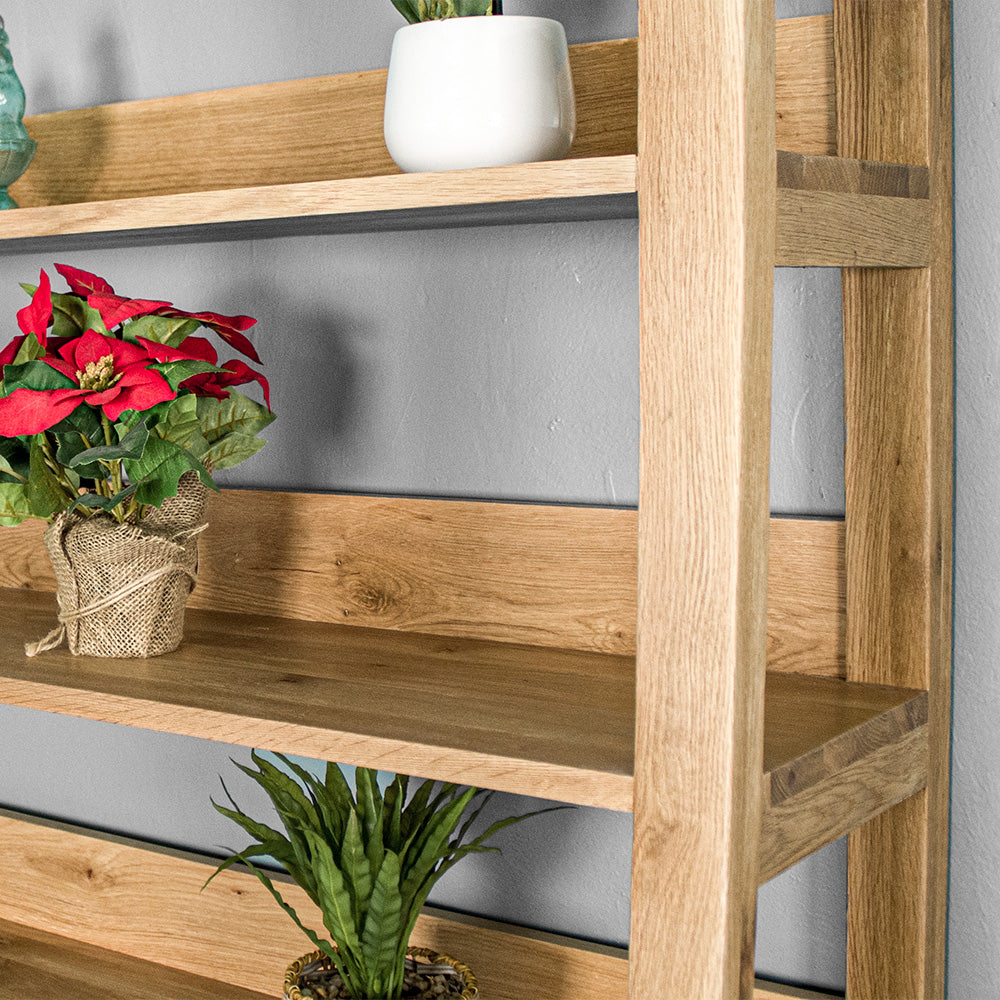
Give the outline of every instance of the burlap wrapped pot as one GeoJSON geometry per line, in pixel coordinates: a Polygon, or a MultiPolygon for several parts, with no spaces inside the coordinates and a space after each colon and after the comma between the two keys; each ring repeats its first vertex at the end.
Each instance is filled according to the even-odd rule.
{"type": "Polygon", "coordinates": [[[44,639],[25,648],[29,656],[57,647],[65,636],[72,654],[108,657],[145,658],[175,650],[182,640],[186,602],[197,575],[197,536],[201,532],[206,490],[196,478],[184,476],[178,495],[150,513],[140,524],[120,524],[108,515],[89,516],[76,512],[60,514],[45,532],[44,540],[56,575],[60,625],[44,639]]]}

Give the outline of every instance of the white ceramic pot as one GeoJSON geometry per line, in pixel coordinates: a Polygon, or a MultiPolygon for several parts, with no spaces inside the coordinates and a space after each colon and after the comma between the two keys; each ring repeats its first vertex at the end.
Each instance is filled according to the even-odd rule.
{"type": "Polygon", "coordinates": [[[460,17],[411,24],[397,30],[392,47],[385,100],[384,137],[391,156],[403,171],[430,171],[501,165],[561,158],[569,152],[575,129],[575,106],[565,31],[558,21],[536,17],[493,15],[460,17]]]}

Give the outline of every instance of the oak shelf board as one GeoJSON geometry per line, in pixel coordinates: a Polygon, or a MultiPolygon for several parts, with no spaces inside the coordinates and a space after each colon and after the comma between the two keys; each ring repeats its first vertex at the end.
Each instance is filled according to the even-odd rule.
{"type": "MultiPolygon", "coordinates": [[[[0,214],[0,250],[19,253],[57,243],[61,250],[110,245],[232,239],[478,225],[637,217],[636,155],[624,154],[435,173],[395,174],[211,191],[201,191],[19,209],[0,214]]],[[[927,171],[925,167],[778,151],[777,169],[778,229],[775,251],[776,266],[922,266],[927,263],[930,234],[927,171]]]]}
{"type": "Polygon", "coordinates": [[[391,229],[446,227],[494,222],[549,221],[636,216],[636,156],[623,154],[434,173],[392,174],[231,189],[190,192],[18,209],[0,215],[0,242],[58,237],[61,249],[67,247],[67,237],[100,237],[110,243],[143,234],[158,243],[181,239],[228,238],[391,229]]]}
{"type": "Polygon", "coordinates": [[[176,652],[148,660],[120,660],[72,656],[65,647],[27,658],[22,643],[40,638],[55,624],[55,595],[21,590],[0,591],[1,702],[163,731],[479,785],[581,804],[631,810],[634,709],[633,660],[629,657],[279,618],[188,609],[184,642],[176,652]]]}
{"type": "MultiPolygon", "coordinates": [[[[189,609],[185,641],[177,652],[149,660],[118,660],[72,656],[64,647],[28,659],[20,650],[50,629],[55,613],[54,595],[27,590],[0,590],[0,647],[5,651],[0,679],[0,700],[7,704],[456,781],[579,804],[629,811],[632,806],[634,723],[634,659],[626,656],[189,609]]],[[[800,851],[802,837],[815,849],[822,834],[785,815],[820,789],[833,785],[885,749],[903,746],[900,764],[910,785],[924,781],[925,759],[906,742],[926,723],[925,693],[805,675],[769,673],[765,700],[764,811],[771,811],[772,860],[761,861],[765,873],[800,851]]],[[[867,779],[856,806],[864,815],[880,812],[890,795],[867,779]]]]}
{"type": "Polygon", "coordinates": [[[0,919],[0,1000],[21,1000],[27,996],[62,997],[77,1000],[161,1000],[167,996],[174,1000],[264,1000],[267,995],[122,954],[65,937],[0,919]]]}

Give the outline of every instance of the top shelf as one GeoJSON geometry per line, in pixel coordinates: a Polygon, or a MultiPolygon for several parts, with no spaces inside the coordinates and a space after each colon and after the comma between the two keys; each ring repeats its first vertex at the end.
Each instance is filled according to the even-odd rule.
{"type": "MultiPolygon", "coordinates": [[[[449,172],[401,175],[386,152],[380,130],[386,71],[347,74],[53,113],[25,120],[40,149],[28,173],[11,189],[23,209],[0,213],[0,251],[37,250],[57,241],[60,248],[413,228],[628,217],[637,215],[637,42],[627,39],[571,47],[571,58],[578,109],[578,129],[571,160],[449,172]]],[[[777,121],[777,172],[778,230],[774,264],[794,266],[924,266],[928,261],[929,217],[926,168],[834,158],[831,18],[817,17],[778,22],[777,121]]]]}

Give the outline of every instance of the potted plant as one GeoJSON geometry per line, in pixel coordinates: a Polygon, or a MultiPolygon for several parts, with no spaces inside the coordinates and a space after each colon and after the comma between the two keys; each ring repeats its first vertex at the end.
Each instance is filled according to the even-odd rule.
{"type": "Polygon", "coordinates": [[[391,0],[408,22],[394,36],[388,72],[384,116],[384,136],[388,152],[403,171],[430,171],[492,166],[562,158],[569,152],[575,130],[575,104],[565,31],[560,23],[547,18],[502,15],[500,4],[484,0],[391,0]]]}
{"type": "Polygon", "coordinates": [[[496,831],[537,813],[501,819],[476,836],[470,833],[492,792],[423,780],[410,795],[408,776],[394,774],[382,793],[374,770],[357,768],[354,793],[336,764],[327,763],[324,781],[286,757],[275,753],[285,771],[254,751],[251,757],[257,769],[236,764],[268,794],[286,831],[281,833],[246,815],[225,791],[232,808],[212,802],[220,813],[236,822],[256,843],[224,860],[209,880],[238,861],[247,865],[318,950],[289,965],[284,984],[286,1000],[314,997],[340,997],[370,1000],[443,996],[470,999],[478,995],[474,974],[457,960],[409,946],[410,935],[433,884],[469,853],[497,850],[483,845],[496,831]],[[266,874],[249,859],[268,855],[281,865],[319,908],[329,940],[306,926],[266,874]]]}
{"type": "Polygon", "coordinates": [[[70,289],[56,294],[44,269],[37,286],[25,285],[32,301],[16,315],[21,332],[0,353],[0,527],[36,517],[48,522],[44,540],[58,580],[59,628],[26,649],[30,656],[58,645],[66,635],[73,654],[150,657],[176,648],[181,639],[185,601],[194,581],[206,488],[216,488],[209,471],[237,464],[261,448],[257,433],[272,421],[267,379],[238,358],[219,364],[216,349],[206,338],[192,335],[203,326],[216,333],[228,346],[258,363],[257,351],[243,333],[256,322],[251,317],[179,310],[167,301],[123,298],[104,279],[75,267],[55,265],[70,289]],[[264,406],[233,388],[253,381],[262,386],[264,406]]]}

